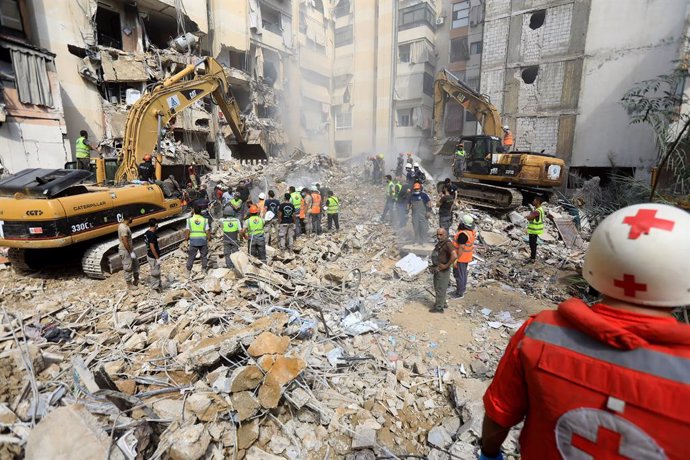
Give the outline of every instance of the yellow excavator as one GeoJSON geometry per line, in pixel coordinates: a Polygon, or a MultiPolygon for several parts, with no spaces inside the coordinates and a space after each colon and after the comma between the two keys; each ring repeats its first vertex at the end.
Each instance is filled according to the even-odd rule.
{"type": "Polygon", "coordinates": [[[536,194],[548,199],[555,188],[563,183],[565,172],[564,160],[542,152],[519,151],[505,151],[502,142],[502,126],[500,113],[488,98],[463,83],[447,70],[441,70],[436,76],[434,84],[434,155],[454,155],[457,145],[463,145],[465,150],[465,170],[454,169],[460,196],[466,201],[477,206],[505,211],[515,208],[536,194]],[[449,100],[459,104],[475,116],[482,128],[483,134],[479,135],[445,138],[443,129],[446,106],[449,100]]]}
{"type": "Polygon", "coordinates": [[[62,169],[25,169],[0,181],[0,246],[10,247],[8,254],[11,264],[20,271],[35,270],[80,255],[83,272],[90,277],[101,278],[122,268],[117,252],[118,239],[116,234],[119,223],[133,216],[135,251],[141,262],[145,261],[146,249],[141,239],[150,218],[159,220],[159,244],[163,254],[176,249],[184,239],[184,223],[186,216],[186,204],[180,193],[161,181],[161,154],[156,168],[156,183],[125,183],[137,180],[137,169],[144,156],[152,154],[160,138],[163,126],[184,109],[208,95],[219,106],[238,143],[233,148],[244,159],[267,159],[262,145],[249,143],[247,130],[229,86],[223,67],[212,58],[205,58],[159,84],[133,104],[126,123],[123,145],[114,179],[116,186],[105,186],[109,170],[104,159],[96,159],[96,184],[86,184],[94,176],[90,171],[62,169]]]}

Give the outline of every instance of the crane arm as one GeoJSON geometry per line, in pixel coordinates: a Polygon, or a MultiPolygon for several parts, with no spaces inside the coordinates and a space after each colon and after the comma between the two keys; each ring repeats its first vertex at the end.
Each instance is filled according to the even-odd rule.
{"type": "Polygon", "coordinates": [[[447,100],[451,98],[475,116],[482,126],[483,134],[502,137],[501,118],[499,111],[487,98],[466,85],[445,69],[438,72],[434,84],[434,136],[438,137],[443,135],[443,124],[447,100]]]}
{"type": "Polygon", "coordinates": [[[229,90],[224,70],[214,58],[206,58],[195,65],[191,64],[177,74],[169,78],[141,98],[133,105],[127,118],[121,155],[121,163],[115,177],[116,182],[136,180],[138,165],[146,154],[152,154],[158,141],[161,128],[180,112],[205,97],[210,95],[221,110],[230,126],[238,142],[242,143],[246,142],[244,121],[240,118],[240,110],[233,96],[225,97],[229,90]],[[203,64],[203,69],[192,80],[182,80],[185,76],[193,74],[195,70],[200,69],[203,64]]]}

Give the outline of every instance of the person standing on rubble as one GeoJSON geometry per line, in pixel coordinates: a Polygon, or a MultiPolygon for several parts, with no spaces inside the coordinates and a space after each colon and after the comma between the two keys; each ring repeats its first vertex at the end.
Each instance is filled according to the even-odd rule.
{"type": "Polygon", "coordinates": [[[259,198],[256,204],[259,210],[259,215],[263,218],[265,214],[266,210],[265,208],[266,194],[262,192],[263,193],[260,193],[258,198],[259,198]]]}
{"type": "Polygon", "coordinates": [[[532,212],[525,217],[529,221],[527,230],[528,234],[530,250],[530,258],[529,263],[536,263],[537,245],[539,235],[543,234],[545,213],[542,207],[543,199],[539,196],[535,196],[532,202],[534,209],[532,212]]]}
{"type": "Polygon", "coordinates": [[[149,219],[149,226],[144,235],[144,239],[147,249],[147,260],[150,270],[150,275],[149,277],[151,288],[158,292],[162,292],[161,269],[160,258],[161,257],[157,234],[158,224],[156,218],[149,219]]]}
{"type": "Polygon", "coordinates": [[[311,195],[307,187],[303,187],[300,192],[302,199],[300,204],[299,219],[300,230],[302,234],[311,235],[311,225],[307,225],[308,221],[307,216],[311,210],[312,202],[311,195]]]}
{"type": "Polygon", "coordinates": [[[294,186],[290,186],[289,189],[290,196],[290,200],[295,212],[295,228],[294,235],[296,239],[301,233],[301,226],[299,220],[299,215],[301,211],[302,196],[300,192],[296,190],[294,186]]]}
{"type": "Polygon", "coordinates": [[[396,195],[395,191],[396,189],[391,175],[386,175],[384,178],[386,182],[385,195],[386,199],[384,207],[382,214],[380,218],[380,222],[384,222],[389,212],[393,215],[394,208],[395,204],[394,200],[396,195]]]}
{"type": "Polygon", "coordinates": [[[292,249],[292,246],[294,238],[296,214],[294,206],[292,203],[292,198],[291,193],[286,193],[284,196],[284,202],[280,204],[278,211],[279,233],[278,237],[279,241],[279,247],[281,250],[292,249]]]}
{"type": "Polygon", "coordinates": [[[275,192],[272,190],[268,190],[268,198],[265,202],[265,212],[263,216],[265,223],[265,232],[267,236],[267,245],[271,246],[276,244],[277,240],[278,218],[277,220],[278,213],[278,209],[280,205],[280,201],[275,198],[275,192]]]}
{"type": "Polygon", "coordinates": [[[316,186],[313,186],[311,192],[311,203],[309,217],[311,229],[312,233],[318,235],[322,234],[321,222],[322,202],[322,198],[318,189],[316,186]]]}
{"type": "Polygon", "coordinates": [[[266,263],[266,248],[264,226],[264,220],[260,217],[258,207],[252,204],[249,208],[249,216],[246,220],[242,233],[243,237],[248,238],[248,253],[266,263]]]}
{"type": "Polygon", "coordinates": [[[595,230],[585,255],[582,273],[588,284],[602,295],[601,301],[591,306],[574,297],[561,303],[556,310],[548,309],[528,319],[510,340],[493,379],[483,398],[485,410],[481,441],[482,459],[502,459],[501,446],[512,427],[524,420],[520,441],[520,451],[523,459],[561,458],[632,459],[687,459],[690,434],[690,328],[672,315],[675,308],[690,304],[690,215],[679,208],[660,204],[639,204],[620,209],[603,220],[595,230]]]}
{"type": "Polygon", "coordinates": [[[77,164],[78,169],[89,170],[90,166],[91,152],[95,148],[88,142],[88,132],[85,130],[80,130],[80,137],[76,139],[75,144],[75,153],[77,164]]]}
{"type": "Polygon", "coordinates": [[[457,198],[458,194],[458,187],[454,184],[452,182],[450,178],[446,178],[444,181],[444,186],[448,191],[450,195],[452,195],[454,202],[457,198]]]}
{"type": "Polygon", "coordinates": [[[395,176],[397,177],[402,176],[405,163],[404,153],[399,153],[397,160],[395,172],[395,176]]]}
{"type": "Polygon", "coordinates": [[[411,216],[414,233],[414,244],[424,244],[427,239],[429,214],[431,213],[430,198],[422,189],[422,185],[419,183],[415,183],[412,187],[412,193],[409,198],[408,203],[409,209],[411,212],[411,216]]]}
{"type": "Polygon", "coordinates": [[[476,239],[476,233],[474,229],[474,220],[471,215],[466,214],[461,217],[458,227],[458,231],[453,238],[453,242],[457,252],[457,260],[453,267],[453,272],[456,283],[456,291],[452,297],[459,299],[464,298],[467,283],[468,269],[468,264],[472,261],[474,249],[474,243],[476,239]]]}
{"type": "Polygon", "coordinates": [[[439,211],[439,227],[445,228],[448,233],[452,224],[453,217],[452,210],[454,202],[453,196],[449,192],[449,191],[445,185],[442,188],[438,203],[439,211]]]}
{"type": "Polygon", "coordinates": [[[192,217],[188,218],[186,224],[186,238],[189,242],[188,253],[188,258],[186,264],[186,274],[189,279],[192,275],[192,269],[197,253],[200,253],[202,269],[204,272],[208,272],[208,243],[210,239],[210,229],[208,219],[202,216],[200,207],[194,205],[192,217]]]}
{"type": "Polygon", "coordinates": [[[325,208],[327,215],[327,229],[330,231],[332,227],[332,224],[334,224],[336,233],[339,230],[339,200],[334,194],[332,190],[328,190],[328,195],[327,204],[325,208]]]}
{"type": "Polygon", "coordinates": [[[407,212],[408,202],[411,192],[410,188],[407,183],[402,184],[402,177],[400,176],[396,178],[397,184],[399,184],[399,190],[396,201],[397,218],[395,224],[401,231],[404,229],[407,223],[407,212]]]}
{"type": "Polygon", "coordinates": [[[405,171],[406,183],[409,188],[411,188],[415,181],[415,172],[414,172],[412,163],[408,162],[405,166],[405,171]]]}
{"type": "Polygon", "coordinates": [[[124,222],[120,222],[118,229],[118,237],[119,241],[118,250],[122,263],[126,285],[128,289],[138,286],[139,280],[139,262],[133,247],[133,241],[131,228],[133,221],[133,217],[129,216],[124,222]]]}
{"type": "Polygon", "coordinates": [[[442,313],[446,307],[446,296],[450,278],[451,268],[457,256],[455,248],[452,242],[448,237],[448,232],[442,228],[438,228],[436,232],[437,242],[431,254],[431,270],[433,274],[433,282],[435,294],[435,302],[433,308],[429,311],[442,313]]]}
{"type": "Polygon", "coordinates": [[[241,229],[241,221],[236,216],[235,212],[230,208],[225,208],[223,212],[223,217],[221,220],[223,235],[223,246],[226,268],[234,268],[234,265],[231,259],[231,255],[239,250],[239,233],[241,229]]]}
{"type": "Polygon", "coordinates": [[[239,192],[235,191],[232,198],[229,202],[230,207],[232,208],[238,218],[243,219],[243,202],[240,196],[239,192]]]}
{"type": "Polygon", "coordinates": [[[457,143],[455,147],[453,167],[453,173],[457,178],[461,178],[463,176],[466,166],[466,154],[463,143],[457,143]]]}

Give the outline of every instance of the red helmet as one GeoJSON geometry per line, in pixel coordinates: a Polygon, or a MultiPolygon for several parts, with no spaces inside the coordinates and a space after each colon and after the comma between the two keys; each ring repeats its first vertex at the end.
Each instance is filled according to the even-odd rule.
{"type": "Polygon", "coordinates": [[[151,161],[152,158],[151,155],[147,154],[143,157],[144,162],[145,161],[151,161]]]}
{"type": "Polygon", "coordinates": [[[252,214],[258,214],[259,212],[258,206],[254,205],[251,205],[249,208],[249,213],[252,214]]]}

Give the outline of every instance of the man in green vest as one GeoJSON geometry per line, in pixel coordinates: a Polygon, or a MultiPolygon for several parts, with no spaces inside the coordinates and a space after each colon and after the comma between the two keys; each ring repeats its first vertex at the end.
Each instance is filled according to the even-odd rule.
{"type": "Polygon", "coordinates": [[[80,137],[76,140],[75,144],[75,148],[77,164],[79,169],[87,170],[90,169],[90,151],[95,149],[91,146],[88,141],[88,133],[84,130],[80,130],[80,137]]]}
{"type": "Polygon", "coordinates": [[[543,200],[542,197],[536,196],[532,202],[534,209],[531,213],[526,216],[526,218],[529,222],[527,230],[528,234],[530,250],[530,259],[529,263],[533,263],[536,261],[537,243],[539,235],[543,234],[545,213],[542,204],[543,200]]]}
{"type": "Polygon", "coordinates": [[[327,228],[329,232],[334,224],[336,232],[339,231],[339,202],[338,198],[334,195],[333,191],[329,190],[328,195],[327,201],[325,209],[327,214],[327,228]]]}
{"type": "Polygon", "coordinates": [[[386,183],[386,199],[384,207],[380,220],[383,223],[386,217],[389,212],[393,215],[393,213],[395,202],[394,198],[396,194],[395,191],[395,183],[394,183],[391,175],[386,175],[384,179],[385,179],[386,183]]]}
{"type": "Polygon", "coordinates": [[[196,257],[197,253],[201,253],[201,262],[204,272],[208,271],[208,242],[210,238],[210,227],[207,219],[201,215],[201,208],[198,206],[193,206],[193,216],[187,219],[186,226],[186,237],[189,242],[188,255],[188,259],[186,265],[186,272],[188,277],[191,277],[193,264],[196,257]]]}
{"type": "Polygon", "coordinates": [[[234,211],[235,215],[242,219],[243,215],[242,216],[243,202],[238,192],[235,192],[229,202],[227,207],[234,211]]]}
{"type": "Polygon", "coordinates": [[[241,232],[242,236],[248,239],[248,246],[249,254],[260,259],[264,264],[266,261],[266,249],[264,221],[259,214],[260,212],[257,205],[251,205],[249,208],[249,217],[245,220],[244,227],[241,232]]]}
{"type": "Polygon", "coordinates": [[[466,162],[466,153],[464,149],[464,145],[461,143],[457,143],[455,149],[454,156],[453,171],[454,175],[458,178],[462,177],[464,174],[466,162]]]}
{"type": "Polygon", "coordinates": [[[289,186],[290,201],[294,209],[294,213],[296,217],[296,223],[294,233],[294,237],[297,238],[301,233],[301,223],[298,216],[299,216],[301,208],[302,196],[300,192],[296,190],[294,186],[289,186]]]}
{"type": "Polygon", "coordinates": [[[223,245],[226,268],[234,268],[231,258],[231,255],[239,250],[239,233],[241,229],[241,221],[236,217],[236,213],[230,208],[226,208],[223,212],[224,217],[221,221],[223,234],[223,245]]]}

